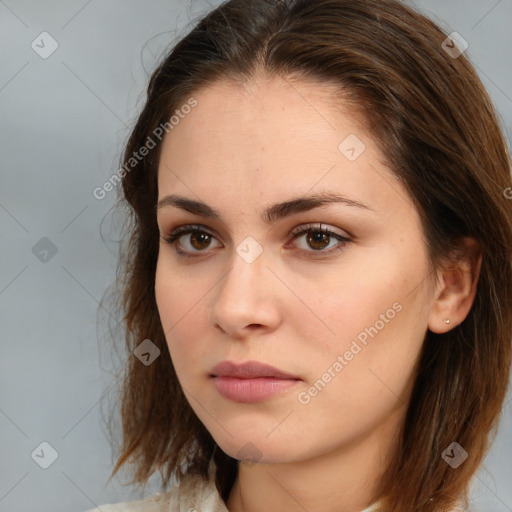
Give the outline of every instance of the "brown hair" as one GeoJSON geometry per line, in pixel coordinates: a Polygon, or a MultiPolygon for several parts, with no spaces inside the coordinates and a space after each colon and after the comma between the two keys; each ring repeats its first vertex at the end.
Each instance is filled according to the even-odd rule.
{"type": "MultiPolygon", "coordinates": [[[[437,269],[445,257],[457,250],[460,237],[473,236],[481,246],[483,260],[474,303],[465,321],[445,334],[426,333],[415,382],[396,453],[380,482],[379,494],[384,512],[432,512],[450,509],[461,496],[467,500],[470,481],[494,438],[508,384],[511,361],[512,313],[512,202],[503,193],[510,185],[511,161],[499,120],[486,90],[465,55],[452,56],[441,46],[447,35],[429,19],[396,0],[229,0],[210,12],[169,52],[150,78],[146,102],[129,139],[122,159],[125,166],[136,153],[192,94],[222,78],[243,82],[259,75],[314,81],[338,89],[340,98],[347,98],[359,106],[369,131],[420,211],[432,269],[437,269]],[[470,455],[456,471],[440,457],[443,451],[456,440],[470,455]]],[[[157,172],[161,141],[156,139],[156,147],[143,158],[131,163],[122,180],[123,204],[128,205],[127,236],[118,275],[123,292],[118,303],[123,315],[128,356],[142,340],[149,338],[162,352],[152,365],[144,366],[136,357],[128,357],[121,389],[122,446],[111,477],[128,462],[136,464],[133,481],[143,485],[157,468],[166,487],[171,477],[193,472],[207,478],[207,468],[212,455],[217,465],[216,486],[226,501],[237,471],[237,461],[222,452],[190,407],[177,380],[159,317],[153,289],[159,241],[155,210],[158,195],[157,172]]]]}

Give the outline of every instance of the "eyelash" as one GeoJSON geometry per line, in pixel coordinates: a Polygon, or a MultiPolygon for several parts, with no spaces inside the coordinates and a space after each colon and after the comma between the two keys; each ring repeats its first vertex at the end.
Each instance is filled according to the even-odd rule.
{"type": "MultiPolygon", "coordinates": [[[[314,259],[323,257],[344,249],[352,240],[328,229],[322,227],[322,225],[309,224],[295,229],[291,233],[293,240],[306,233],[321,233],[337,239],[340,243],[328,250],[305,250],[301,249],[301,251],[306,253],[314,259]]],[[[164,241],[169,244],[175,246],[176,253],[181,257],[188,258],[195,258],[207,252],[207,251],[194,251],[198,256],[191,256],[189,251],[181,250],[176,242],[185,235],[195,233],[204,234],[213,237],[215,236],[200,225],[187,225],[179,227],[168,236],[164,237],[164,241]]]]}

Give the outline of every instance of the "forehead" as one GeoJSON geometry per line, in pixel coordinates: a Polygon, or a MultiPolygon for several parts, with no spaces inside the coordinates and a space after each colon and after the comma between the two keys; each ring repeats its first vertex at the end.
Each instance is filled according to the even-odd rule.
{"type": "MultiPolygon", "coordinates": [[[[283,127],[293,130],[294,126],[300,131],[306,126],[312,134],[328,130],[335,131],[339,128],[337,124],[341,113],[346,125],[348,121],[357,132],[367,131],[364,127],[364,118],[358,105],[348,99],[348,95],[330,83],[323,84],[294,77],[270,77],[253,78],[249,81],[219,80],[208,86],[197,91],[194,95],[198,103],[194,110],[193,118],[200,118],[200,123],[184,123],[192,126],[197,135],[206,132],[211,136],[222,135],[219,129],[211,130],[217,121],[230,122],[237,134],[240,127],[246,128],[243,133],[258,135],[265,133],[270,128],[275,127],[276,131],[283,127]]],[[[223,126],[221,130],[229,130],[229,126],[223,126]]],[[[287,132],[280,132],[281,136],[286,136],[287,132]]]]}
{"type": "Polygon", "coordinates": [[[357,134],[367,147],[374,146],[356,111],[356,107],[335,93],[332,86],[283,78],[259,78],[243,83],[230,80],[220,80],[194,93],[196,104],[186,115],[181,115],[179,121],[165,137],[163,155],[191,162],[207,159],[213,164],[217,160],[224,160],[229,156],[238,160],[246,158],[253,168],[261,157],[269,155],[277,162],[282,159],[315,158],[321,153],[337,157],[339,153],[338,145],[350,134],[357,134]]]}
{"type": "MultiPolygon", "coordinates": [[[[384,156],[364,126],[357,108],[328,85],[281,78],[263,78],[246,83],[222,80],[192,94],[197,103],[164,138],[159,168],[159,196],[170,193],[195,194],[206,201],[221,192],[234,192],[245,197],[247,203],[256,206],[263,200],[268,201],[282,199],[284,191],[289,195],[301,195],[312,189],[328,189],[363,200],[361,195],[375,195],[374,201],[388,202],[394,190],[383,191],[382,180],[398,187],[390,170],[386,169],[384,156]]],[[[220,205],[213,198],[207,203],[220,205]]]]}

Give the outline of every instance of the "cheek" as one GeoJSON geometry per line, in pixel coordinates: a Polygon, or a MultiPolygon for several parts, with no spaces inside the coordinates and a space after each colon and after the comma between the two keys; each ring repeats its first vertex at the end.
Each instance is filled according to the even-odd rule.
{"type": "Polygon", "coordinates": [[[302,352],[302,363],[306,365],[308,378],[301,395],[296,397],[297,403],[307,405],[296,405],[296,411],[302,425],[310,424],[312,428],[322,428],[326,437],[335,440],[343,436],[349,439],[356,436],[382,422],[392,411],[408,402],[414,378],[414,370],[422,345],[424,334],[419,325],[417,304],[410,300],[393,301],[398,294],[385,288],[377,289],[374,284],[367,290],[372,292],[372,304],[364,299],[364,287],[360,287],[361,297],[357,297],[356,307],[348,300],[324,301],[324,306],[332,311],[330,325],[336,333],[320,340],[318,336],[315,344],[302,352]]]}
{"type": "Polygon", "coordinates": [[[164,257],[160,257],[157,263],[155,278],[155,297],[162,325],[167,336],[172,337],[176,331],[180,329],[182,325],[190,322],[201,310],[200,298],[201,294],[201,290],[196,286],[188,278],[184,278],[177,269],[168,262],[164,257]]]}
{"type": "Polygon", "coordinates": [[[156,271],[155,280],[155,297],[162,326],[173,363],[178,374],[183,354],[179,352],[180,345],[177,341],[179,340],[179,334],[183,324],[187,322],[185,307],[183,296],[178,300],[180,285],[179,279],[176,279],[175,274],[172,275],[159,260],[156,271]]]}
{"type": "MultiPolygon", "coordinates": [[[[316,379],[337,361],[338,356],[346,356],[343,370],[337,373],[336,381],[354,396],[364,396],[376,391],[373,386],[383,388],[387,385],[398,392],[406,385],[422,346],[428,322],[428,290],[425,278],[428,268],[425,255],[412,247],[404,246],[399,251],[396,247],[379,253],[379,257],[356,262],[342,270],[331,281],[324,280],[321,289],[311,287],[309,295],[305,287],[299,292],[310,297],[309,301],[318,317],[323,321],[322,329],[312,339],[321,351],[315,355],[311,352],[309,361],[315,361],[315,367],[310,376],[316,379]]],[[[304,316],[296,314],[296,323],[305,326],[304,316]]]]}
{"type": "Polygon", "coordinates": [[[204,356],[200,341],[204,336],[204,326],[207,319],[206,310],[203,303],[205,290],[194,286],[189,279],[180,279],[179,272],[171,271],[159,262],[157,266],[155,278],[155,296],[161,322],[174,366],[181,382],[184,376],[190,374],[190,368],[199,368],[204,356]]]}
{"type": "Polygon", "coordinates": [[[335,349],[343,351],[348,349],[351,341],[361,334],[360,338],[364,341],[365,331],[376,323],[379,331],[388,330],[389,323],[395,323],[397,317],[404,314],[393,309],[393,304],[400,302],[394,307],[402,310],[408,282],[400,281],[398,267],[388,266],[384,268],[378,258],[367,258],[346,262],[336,271],[317,276],[315,281],[299,282],[294,279],[294,293],[300,298],[309,311],[305,311],[304,305],[294,310],[288,308],[286,314],[294,317],[293,323],[302,327],[300,332],[306,332],[309,338],[316,340],[327,352],[335,349]],[[384,320],[379,319],[382,313],[384,320]]]}
{"type": "Polygon", "coordinates": [[[167,333],[171,326],[171,320],[170,316],[172,311],[174,311],[174,307],[173,300],[175,296],[173,292],[172,282],[169,276],[161,262],[160,258],[157,263],[154,288],[157,307],[164,332],[167,333]]]}

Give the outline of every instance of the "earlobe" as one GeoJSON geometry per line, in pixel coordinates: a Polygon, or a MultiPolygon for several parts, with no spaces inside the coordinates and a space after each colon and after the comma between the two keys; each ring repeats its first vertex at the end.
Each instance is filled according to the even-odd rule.
{"type": "Polygon", "coordinates": [[[436,334],[442,334],[461,324],[467,316],[473,304],[476,293],[477,285],[481,267],[482,259],[481,249],[477,241],[472,238],[466,237],[461,240],[461,250],[456,260],[451,262],[450,267],[439,271],[438,285],[434,296],[429,318],[428,329],[436,334]]]}

